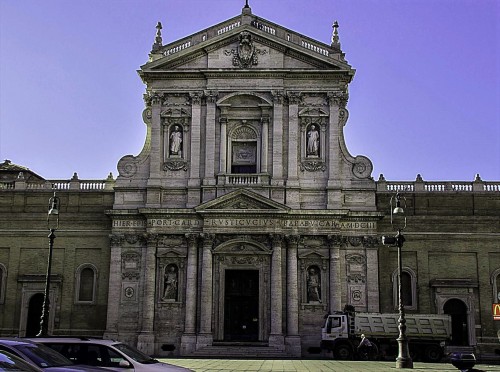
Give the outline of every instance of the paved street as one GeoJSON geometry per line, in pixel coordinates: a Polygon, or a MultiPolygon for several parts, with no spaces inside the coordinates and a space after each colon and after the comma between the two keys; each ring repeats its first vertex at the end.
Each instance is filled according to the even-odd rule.
{"type": "MultiPolygon", "coordinates": [[[[395,362],[372,362],[350,361],[318,360],[232,360],[210,359],[160,359],[161,361],[172,364],[189,368],[197,372],[234,371],[298,371],[319,372],[323,371],[334,372],[383,372],[395,370],[395,362]]],[[[412,371],[418,372],[445,371],[452,371],[457,372],[458,370],[450,364],[444,363],[440,364],[422,363],[416,362],[412,371]]],[[[500,365],[496,365],[480,364],[475,367],[475,370],[489,372],[500,371],[500,365]]]]}

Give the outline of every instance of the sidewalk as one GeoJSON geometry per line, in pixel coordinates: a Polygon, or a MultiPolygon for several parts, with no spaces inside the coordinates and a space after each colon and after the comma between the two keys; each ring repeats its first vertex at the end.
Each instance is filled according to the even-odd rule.
{"type": "MultiPolygon", "coordinates": [[[[160,361],[180,366],[189,368],[197,372],[236,371],[270,371],[293,372],[297,371],[314,372],[379,372],[396,371],[395,362],[377,362],[355,361],[317,360],[236,360],[214,359],[160,359],[160,361]]],[[[457,372],[459,370],[448,363],[437,364],[416,362],[412,371],[418,372],[447,371],[457,372]]],[[[475,370],[489,372],[500,372],[500,365],[479,364],[475,366],[475,370]]]]}

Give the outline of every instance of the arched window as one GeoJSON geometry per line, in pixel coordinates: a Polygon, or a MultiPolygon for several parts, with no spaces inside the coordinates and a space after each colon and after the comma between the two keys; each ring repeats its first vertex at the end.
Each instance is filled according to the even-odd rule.
{"type": "Polygon", "coordinates": [[[492,292],[493,290],[492,297],[492,302],[495,303],[500,303],[500,267],[492,272],[490,279],[490,281],[492,285],[492,292]]]}
{"type": "Polygon", "coordinates": [[[2,264],[0,262],[0,304],[4,303],[5,298],[6,286],[6,282],[7,272],[6,267],[2,264]]]}
{"type": "Polygon", "coordinates": [[[97,278],[97,270],[95,266],[91,264],[83,264],[78,267],[76,273],[76,286],[75,290],[77,303],[95,303],[97,278]]]}
{"type": "MultiPolygon", "coordinates": [[[[402,298],[402,302],[405,308],[409,310],[417,310],[417,287],[416,274],[411,268],[405,267],[402,269],[401,286],[402,298]]],[[[398,309],[399,305],[398,293],[398,270],[395,270],[392,275],[393,289],[393,301],[394,309],[398,309]]]]}

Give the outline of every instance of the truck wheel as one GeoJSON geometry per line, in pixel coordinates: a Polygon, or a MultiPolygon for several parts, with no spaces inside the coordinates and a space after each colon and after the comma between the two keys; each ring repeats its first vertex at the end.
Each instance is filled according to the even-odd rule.
{"type": "Polygon", "coordinates": [[[424,360],[428,362],[436,363],[440,361],[443,355],[442,348],[436,345],[430,345],[425,348],[423,355],[424,360]]]}
{"type": "Polygon", "coordinates": [[[350,346],[345,344],[341,344],[341,345],[336,346],[334,350],[334,355],[335,359],[340,360],[351,360],[353,355],[353,354],[352,350],[350,346]]]}

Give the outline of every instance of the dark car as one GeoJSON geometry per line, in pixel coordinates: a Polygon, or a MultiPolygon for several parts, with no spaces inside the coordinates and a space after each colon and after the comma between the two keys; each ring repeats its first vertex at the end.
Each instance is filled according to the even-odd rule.
{"type": "Polygon", "coordinates": [[[42,372],[43,370],[30,364],[22,359],[4,350],[0,350],[0,371],[13,371],[36,372],[42,372]]]}
{"type": "Polygon", "coordinates": [[[68,372],[77,371],[105,371],[104,369],[95,367],[76,365],[63,355],[44,345],[36,343],[31,341],[14,338],[0,338],[0,352],[7,352],[21,359],[38,368],[34,371],[39,371],[40,369],[45,372],[58,371],[64,371],[68,372]]]}
{"type": "Polygon", "coordinates": [[[77,363],[82,364],[99,366],[108,369],[106,370],[122,371],[126,369],[138,372],[187,372],[192,370],[183,367],[161,362],[122,342],[113,340],[82,337],[56,337],[40,338],[32,339],[50,347],[77,363]]]}

